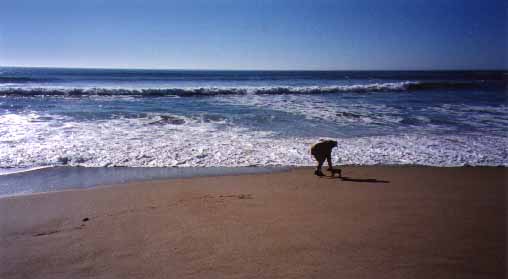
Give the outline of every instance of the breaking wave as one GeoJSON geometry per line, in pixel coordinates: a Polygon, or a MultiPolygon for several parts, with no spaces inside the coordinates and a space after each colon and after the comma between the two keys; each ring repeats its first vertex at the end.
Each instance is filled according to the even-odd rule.
{"type": "Polygon", "coordinates": [[[15,87],[10,87],[0,88],[0,96],[110,96],[134,96],[149,97],[172,96],[186,97],[197,96],[236,95],[244,95],[248,94],[261,95],[307,94],[354,93],[360,93],[400,91],[417,91],[435,89],[461,89],[484,88],[492,85],[484,82],[422,82],[406,81],[404,82],[380,83],[326,86],[250,86],[228,87],[197,87],[153,88],[140,89],[124,88],[66,88],[44,87],[33,88],[15,87]]]}

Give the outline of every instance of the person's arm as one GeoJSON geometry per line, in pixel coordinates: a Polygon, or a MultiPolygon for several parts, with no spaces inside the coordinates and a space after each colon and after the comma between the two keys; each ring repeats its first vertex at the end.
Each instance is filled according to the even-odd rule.
{"type": "Polygon", "coordinates": [[[329,166],[328,170],[333,170],[333,166],[331,160],[331,151],[327,156],[326,158],[328,163],[328,167],[329,166]]]}

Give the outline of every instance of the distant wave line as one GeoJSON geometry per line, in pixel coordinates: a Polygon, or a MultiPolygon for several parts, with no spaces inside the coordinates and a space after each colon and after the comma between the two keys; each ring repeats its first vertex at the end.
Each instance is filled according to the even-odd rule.
{"type": "Polygon", "coordinates": [[[53,78],[42,78],[22,77],[14,77],[4,76],[0,76],[0,84],[11,83],[20,83],[39,82],[43,82],[56,81],[59,79],[53,78]]]}
{"type": "Polygon", "coordinates": [[[98,96],[141,96],[145,97],[170,96],[179,96],[183,97],[192,96],[240,95],[244,95],[251,94],[260,95],[307,94],[350,93],[355,93],[416,91],[436,89],[469,89],[487,87],[490,85],[484,82],[422,82],[407,81],[403,82],[381,83],[325,86],[249,86],[227,87],[202,87],[148,88],[141,89],[125,88],[102,88],[98,87],[86,88],[60,88],[42,87],[38,88],[16,87],[8,87],[0,88],[0,96],[98,96]]]}

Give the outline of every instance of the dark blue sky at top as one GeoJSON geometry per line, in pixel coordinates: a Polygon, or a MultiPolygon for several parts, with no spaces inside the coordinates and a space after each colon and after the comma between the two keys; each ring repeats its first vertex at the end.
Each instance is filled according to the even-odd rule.
{"type": "Polygon", "coordinates": [[[0,0],[0,65],[80,67],[111,67],[217,69],[348,69],[352,70],[409,69],[506,69],[508,64],[507,52],[508,38],[508,1],[401,0],[289,1],[220,0],[184,1],[89,0],[83,1],[61,0],[15,0],[0,0]]]}

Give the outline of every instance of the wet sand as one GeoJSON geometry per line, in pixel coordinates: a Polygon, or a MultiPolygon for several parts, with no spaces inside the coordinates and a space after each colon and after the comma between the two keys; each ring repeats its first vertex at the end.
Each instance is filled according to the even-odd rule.
{"type": "Polygon", "coordinates": [[[119,187],[106,187],[21,196],[0,199],[0,278],[506,278],[506,232],[508,168],[360,167],[343,168],[344,179],[316,178],[308,167],[279,173],[195,178],[133,183],[119,187]]]}

